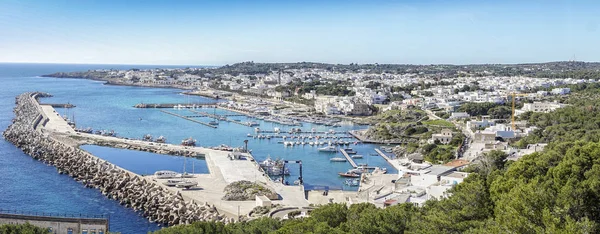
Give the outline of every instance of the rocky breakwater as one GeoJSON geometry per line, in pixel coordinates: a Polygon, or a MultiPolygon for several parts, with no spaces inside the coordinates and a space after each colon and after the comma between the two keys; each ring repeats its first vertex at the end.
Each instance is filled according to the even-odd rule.
{"type": "Polygon", "coordinates": [[[24,152],[36,159],[55,166],[60,174],[67,174],[88,187],[99,189],[103,194],[112,199],[118,200],[121,204],[143,213],[150,221],[170,225],[186,224],[196,221],[205,220],[229,222],[233,220],[219,215],[215,207],[207,204],[199,204],[193,201],[185,201],[181,194],[171,192],[164,188],[135,174],[118,167],[94,156],[72,145],[66,144],[53,138],[53,136],[35,129],[43,122],[44,117],[36,99],[39,93],[26,93],[18,96],[14,110],[15,116],[12,123],[3,133],[4,138],[18,147],[24,152]]]}

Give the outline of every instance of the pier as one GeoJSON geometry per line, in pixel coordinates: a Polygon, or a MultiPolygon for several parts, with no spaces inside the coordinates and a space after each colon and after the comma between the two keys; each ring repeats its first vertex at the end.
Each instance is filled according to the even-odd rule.
{"type": "Polygon", "coordinates": [[[357,168],[358,166],[354,161],[351,156],[347,153],[345,149],[341,148],[339,149],[342,154],[347,160],[351,165],[353,168],[357,168]]]}
{"type": "Polygon", "coordinates": [[[192,119],[185,116],[170,112],[163,110],[160,111],[167,114],[168,114],[185,119],[193,122],[197,123],[213,128],[217,128],[217,126],[214,126],[204,122],[192,119]]]}
{"type": "Polygon", "coordinates": [[[383,152],[379,149],[375,149],[376,152],[387,161],[389,165],[390,163],[390,165],[398,170],[399,170],[397,166],[393,163],[392,159],[388,158],[390,157],[388,156],[383,152]]]}

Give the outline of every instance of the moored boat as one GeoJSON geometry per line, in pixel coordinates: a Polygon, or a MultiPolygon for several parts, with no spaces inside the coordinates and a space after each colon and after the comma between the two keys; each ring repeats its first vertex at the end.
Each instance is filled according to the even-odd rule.
{"type": "Polygon", "coordinates": [[[163,170],[162,171],[158,171],[154,173],[157,179],[165,179],[176,178],[179,173],[173,171],[163,170]]]}
{"type": "Polygon", "coordinates": [[[335,158],[331,158],[330,161],[333,162],[344,162],[348,161],[344,158],[340,157],[333,157],[335,158]]]}
{"type": "Polygon", "coordinates": [[[340,172],[337,174],[342,177],[354,178],[358,178],[362,175],[352,172],[348,172],[344,173],[340,172]]]}
{"type": "Polygon", "coordinates": [[[331,145],[321,148],[317,149],[321,152],[329,152],[329,153],[333,152],[337,152],[337,150],[335,146],[332,146],[331,145]]]}

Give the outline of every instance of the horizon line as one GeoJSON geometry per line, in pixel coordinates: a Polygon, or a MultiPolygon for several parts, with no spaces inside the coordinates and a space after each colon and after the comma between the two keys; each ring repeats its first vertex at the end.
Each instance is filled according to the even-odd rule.
{"type": "Polygon", "coordinates": [[[443,65],[459,66],[480,65],[515,65],[538,64],[552,63],[563,62],[573,62],[596,63],[600,63],[600,61],[567,60],[554,60],[556,61],[534,62],[508,63],[469,63],[465,64],[445,63],[427,63],[429,64],[421,63],[422,64],[416,63],[345,63],[338,63],[316,62],[307,61],[295,62],[266,62],[244,61],[237,62],[229,64],[215,65],[201,65],[179,64],[165,64],[121,63],[81,63],[73,62],[75,63],[67,62],[6,62],[0,61],[0,64],[37,64],[60,65],[109,65],[132,66],[166,66],[189,67],[223,67],[223,66],[249,62],[260,64],[289,64],[312,63],[318,64],[341,65],[348,65],[352,64],[361,65],[409,65],[420,66],[443,65]]]}

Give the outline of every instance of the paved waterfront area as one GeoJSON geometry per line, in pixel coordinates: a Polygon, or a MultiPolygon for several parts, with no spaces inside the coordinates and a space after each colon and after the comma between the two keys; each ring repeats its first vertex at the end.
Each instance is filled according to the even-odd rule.
{"type": "Polygon", "coordinates": [[[49,121],[44,128],[51,131],[56,132],[71,134],[75,134],[76,133],[72,127],[68,125],[66,121],[64,121],[63,117],[60,116],[51,105],[41,105],[42,110],[46,115],[48,117],[49,121]]]}
{"type": "Polygon", "coordinates": [[[162,184],[163,180],[157,180],[152,176],[145,176],[146,179],[175,192],[181,193],[186,200],[192,200],[198,203],[206,203],[216,206],[219,212],[230,217],[235,217],[249,213],[256,206],[254,201],[225,201],[221,200],[224,188],[230,183],[242,180],[246,180],[261,183],[277,192],[282,199],[277,201],[273,201],[274,204],[280,204],[286,206],[301,207],[310,205],[304,197],[304,191],[302,186],[288,186],[271,181],[268,177],[258,170],[258,165],[250,154],[243,154],[243,160],[231,160],[228,156],[230,152],[198,147],[190,147],[178,145],[164,144],[99,135],[75,132],[62,117],[58,116],[53,107],[49,106],[41,106],[44,113],[50,119],[43,128],[44,132],[52,133],[58,137],[67,140],[72,144],[93,144],[100,141],[107,142],[114,146],[121,145],[116,148],[127,148],[131,147],[149,149],[159,152],[169,150],[190,151],[205,155],[205,159],[209,170],[209,174],[197,174],[190,180],[198,182],[198,187],[186,190],[173,187],[167,187],[162,184]]]}

